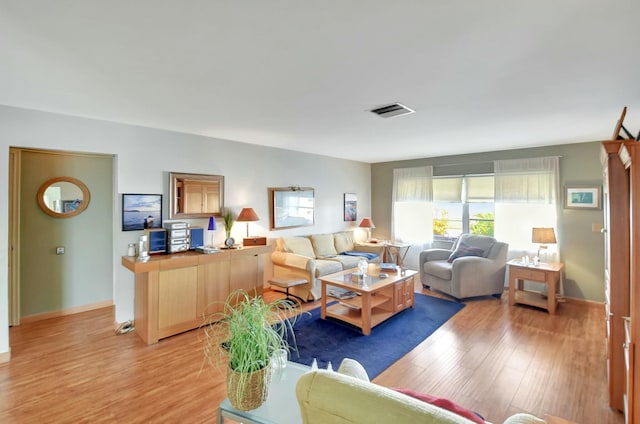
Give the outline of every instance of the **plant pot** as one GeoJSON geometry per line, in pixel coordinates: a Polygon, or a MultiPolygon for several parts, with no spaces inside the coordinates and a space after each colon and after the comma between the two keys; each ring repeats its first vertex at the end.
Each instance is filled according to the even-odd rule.
{"type": "Polygon", "coordinates": [[[271,366],[267,366],[262,369],[251,373],[242,373],[232,370],[231,367],[227,367],[227,394],[230,402],[233,407],[238,410],[245,411],[254,409],[260,406],[267,398],[272,373],[271,366]]]}

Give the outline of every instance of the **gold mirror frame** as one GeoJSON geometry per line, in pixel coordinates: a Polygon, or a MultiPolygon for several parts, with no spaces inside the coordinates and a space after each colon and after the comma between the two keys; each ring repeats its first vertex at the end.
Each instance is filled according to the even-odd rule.
{"type": "Polygon", "coordinates": [[[88,187],[81,181],[75,178],[63,176],[59,177],[51,178],[41,185],[37,193],[37,201],[43,212],[50,216],[57,218],[68,218],[73,217],[83,212],[88,206],[90,202],[90,193],[88,187]],[[81,190],[83,198],[78,207],[73,210],[66,212],[58,212],[50,208],[48,204],[45,201],[45,191],[51,186],[60,182],[67,182],[76,185],[81,190]]]}
{"type": "MultiPolygon", "coordinates": [[[[194,174],[170,172],[169,175],[170,180],[169,213],[170,219],[191,218],[207,218],[213,216],[222,217],[222,213],[224,209],[224,176],[220,175],[194,174]],[[201,196],[200,205],[211,204],[210,208],[203,209],[202,205],[199,210],[189,210],[189,193],[187,193],[187,185],[192,185],[198,192],[200,186],[202,191],[194,196],[201,196]],[[206,198],[213,195],[213,200],[206,198]]],[[[196,199],[193,203],[199,203],[196,199]]]]}

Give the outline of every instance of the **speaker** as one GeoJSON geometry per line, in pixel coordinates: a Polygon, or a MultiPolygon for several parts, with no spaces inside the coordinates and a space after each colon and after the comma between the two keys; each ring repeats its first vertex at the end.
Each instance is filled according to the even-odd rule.
{"type": "Polygon", "coordinates": [[[148,246],[149,254],[153,254],[164,253],[167,251],[166,234],[166,230],[162,228],[153,228],[149,229],[145,229],[144,231],[148,238],[148,246]]]}
{"type": "Polygon", "coordinates": [[[204,240],[204,229],[199,227],[193,227],[189,229],[189,238],[190,242],[189,249],[192,250],[198,247],[202,247],[205,245],[204,240]]]}

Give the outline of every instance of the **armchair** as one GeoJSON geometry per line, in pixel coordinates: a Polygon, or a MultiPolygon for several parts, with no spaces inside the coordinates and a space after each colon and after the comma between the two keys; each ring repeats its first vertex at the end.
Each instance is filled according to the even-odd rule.
{"type": "Polygon", "coordinates": [[[451,250],[441,249],[429,249],[421,252],[419,262],[421,283],[424,287],[438,290],[458,299],[489,295],[500,298],[503,292],[505,283],[505,272],[508,248],[508,244],[487,236],[463,234],[454,244],[451,250]]]}

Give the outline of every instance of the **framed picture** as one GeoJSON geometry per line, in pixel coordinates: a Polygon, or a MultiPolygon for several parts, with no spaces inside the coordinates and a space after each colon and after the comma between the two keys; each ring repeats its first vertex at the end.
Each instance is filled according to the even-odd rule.
{"type": "Polygon", "coordinates": [[[357,220],[357,195],[354,193],[344,193],[344,221],[352,222],[357,220]]]}
{"type": "Polygon", "coordinates": [[[601,208],[601,186],[565,186],[565,203],[564,207],[568,209],[573,209],[596,210],[601,208]]]}
{"type": "Polygon", "coordinates": [[[146,228],[162,228],[162,194],[122,194],[122,231],[131,231],[142,230],[146,228]]]}
{"type": "Polygon", "coordinates": [[[314,189],[306,187],[273,187],[269,189],[270,229],[274,230],[305,226],[310,226],[314,224],[315,203],[314,196],[314,189]]]}
{"type": "Polygon", "coordinates": [[[65,213],[69,213],[75,211],[79,208],[82,203],[82,200],[78,199],[74,199],[76,200],[62,200],[62,212],[65,213]]]}

